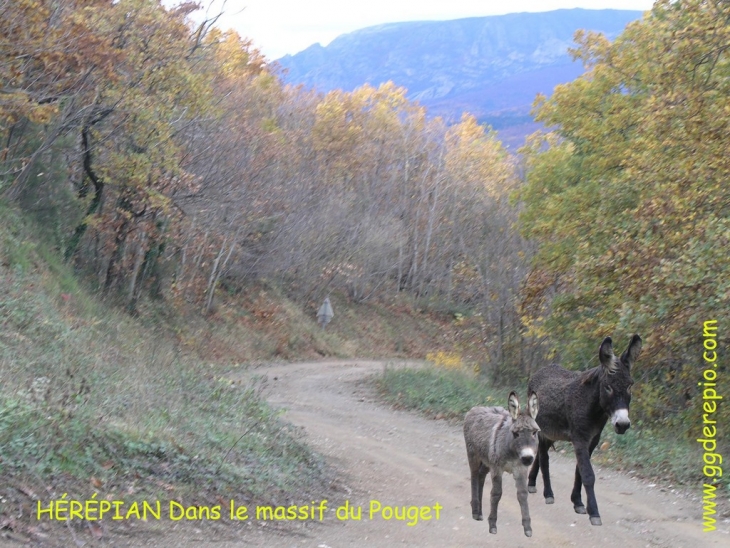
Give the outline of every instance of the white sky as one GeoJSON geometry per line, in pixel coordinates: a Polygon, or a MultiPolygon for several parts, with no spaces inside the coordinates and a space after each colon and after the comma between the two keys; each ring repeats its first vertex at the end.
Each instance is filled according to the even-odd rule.
{"type": "MultiPolygon", "coordinates": [[[[351,0],[199,0],[202,5],[207,6],[211,15],[224,11],[218,26],[224,29],[233,28],[240,34],[251,39],[267,58],[274,60],[288,53],[294,54],[318,42],[324,46],[339,35],[365,27],[391,22],[426,20],[443,20],[521,12],[538,12],[564,8],[619,9],[648,10],[653,4],[652,0],[405,0],[362,0],[355,2],[351,0]]],[[[165,0],[165,4],[177,4],[180,0],[165,0]]]]}

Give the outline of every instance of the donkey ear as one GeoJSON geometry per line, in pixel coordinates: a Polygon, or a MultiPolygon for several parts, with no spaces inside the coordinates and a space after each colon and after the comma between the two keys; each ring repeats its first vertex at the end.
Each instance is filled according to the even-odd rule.
{"type": "Polygon", "coordinates": [[[508,400],[509,412],[513,419],[516,420],[519,414],[519,408],[520,408],[518,399],[516,394],[513,390],[509,395],[508,400]]]}
{"type": "Polygon", "coordinates": [[[638,357],[640,353],[642,346],[642,341],[641,337],[636,333],[632,338],[627,348],[624,352],[621,357],[621,362],[625,364],[629,370],[632,365],[638,357]]]}
{"type": "Polygon", "coordinates": [[[537,394],[534,392],[530,392],[528,396],[528,414],[534,419],[536,419],[538,412],[539,407],[538,402],[537,394]]]}
{"type": "Polygon", "coordinates": [[[599,348],[599,360],[603,368],[611,371],[615,368],[614,361],[615,356],[613,350],[612,345],[612,341],[611,337],[606,337],[602,343],[599,348]]]}

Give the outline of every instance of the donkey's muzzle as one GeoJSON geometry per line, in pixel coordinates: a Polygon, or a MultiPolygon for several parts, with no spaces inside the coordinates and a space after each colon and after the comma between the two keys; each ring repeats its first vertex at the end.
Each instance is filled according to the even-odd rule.
{"type": "Polygon", "coordinates": [[[616,434],[624,434],[630,427],[630,422],[627,409],[619,409],[613,413],[611,420],[615,430],[616,434]]]}
{"type": "Polygon", "coordinates": [[[520,462],[525,466],[530,466],[533,462],[535,458],[535,450],[531,447],[523,447],[519,454],[520,462]]]}

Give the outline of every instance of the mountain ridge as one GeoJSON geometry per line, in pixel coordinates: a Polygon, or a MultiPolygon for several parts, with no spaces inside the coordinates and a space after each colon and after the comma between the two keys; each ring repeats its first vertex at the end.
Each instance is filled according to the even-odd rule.
{"type": "Polygon", "coordinates": [[[631,21],[639,19],[643,12],[630,10],[591,10],[576,8],[535,13],[525,12],[495,16],[473,17],[443,21],[414,21],[376,25],[338,36],[328,45],[315,44],[294,55],[287,55],[276,61],[284,69],[283,78],[289,84],[301,84],[325,92],[335,89],[350,91],[366,83],[376,86],[389,80],[408,89],[408,97],[427,107],[429,114],[441,116],[450,122],[458,120],[464,110],[493,126],[511,127],[531,122],[530,107],[537,93],[550,94],[555,85],[572,80],[584,72],[581,64],[573,61],[567,50],[572,46],[575,30],[582,29],[600,31],[613,40],[631,21]]]}

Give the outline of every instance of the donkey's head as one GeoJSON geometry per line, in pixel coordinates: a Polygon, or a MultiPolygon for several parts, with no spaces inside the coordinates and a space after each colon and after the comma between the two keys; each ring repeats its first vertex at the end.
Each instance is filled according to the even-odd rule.
{"type": "Polygon", "coordinates": [[[626,350],[619,358],[614,355],[612,345],[612,340],[609,336],[603,341],[599,349],[599,358],[601,365],[601,372],[599,384],[600,396],[600,404],[603,410],[607,413],[616,432],[623,435],[630,426],[629,409],[631,397],[631,387],[634,382],[630,374],[630,368],[639,355],[642,345],[642,341],[639,335],[634,335],[631,340],[626,350]]]}
{"type": "Polygon", "coordinates": [[[528,403],[526,412],[520,413],[520,405],[516,394],[513,390],[510,394],[508,399],[509,411],[513,421],[511,427],[512,441],[512,448],[518,455],[523,465],[530,466],[536,457],[538,444],[537,433],[540,429],[535,421],[538,411],[538,404],[537,395],[532,391],[528,396],[528,403]]]}

